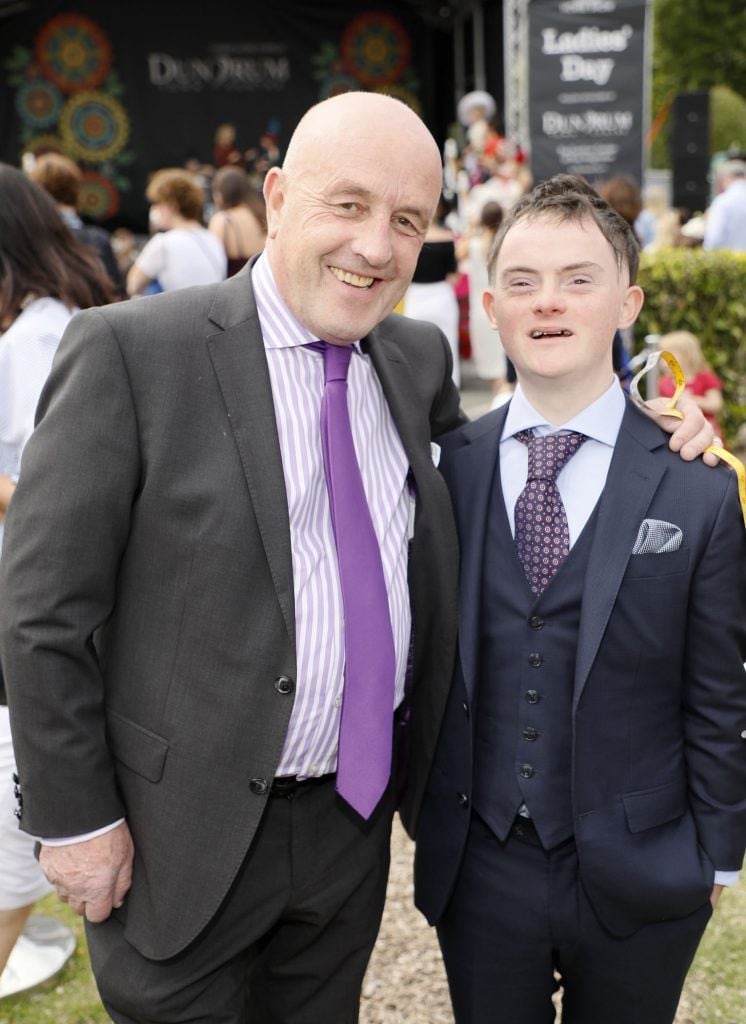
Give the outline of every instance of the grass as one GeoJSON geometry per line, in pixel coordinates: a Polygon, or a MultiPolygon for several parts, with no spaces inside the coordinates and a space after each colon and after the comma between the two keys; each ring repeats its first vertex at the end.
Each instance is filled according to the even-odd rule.
{"type": "MultiPolygon", "coordinates": [[[[746,882],[742,882],[725,892],[702,942],[688,979],[677,1020],[678,1024],[746,1024],[746,882]]],[[[106,1024],[110,1020],[100,1004],[89,967],[82,922],[51,895],[39,904],[37,911],[63,921],[73,928],[78,939],[76,952],[60,974],[43,989],[0,1001],[0,1024],[106,1024]]]]}
{"type": "Polygon", "coordinates": [[[55,895],[50,895],[36,905],[34,912],[50,916],[62,921],[74,930],[78,943],[74,954],[59,974],[44,986],[29,993],[24,993],[0,1001],[0,1024],[110,1024],[110,1019],[101,1005],[89,965],[86,942],[82,920],[71,912],[68,907],[58,901],[55,895]]]}
{"type": "Polygon", "coordinates": [[[739,884],[724,891],[692,965],[682,1000],[681,1024],[746,1024],[746,881],[742,878],[739,884]]]}

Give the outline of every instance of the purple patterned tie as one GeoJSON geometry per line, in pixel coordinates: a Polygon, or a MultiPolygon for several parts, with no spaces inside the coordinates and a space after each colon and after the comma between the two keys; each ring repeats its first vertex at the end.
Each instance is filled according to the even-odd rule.
{"type": "Polygon", "coordinates": [[[517,553],[532,591],[537,595],[541,595],[569,553],[569,532],[565,509],[555,481],[561,470],[587,439],[585,435],[576,432],[556,433],[537,437],[531,429],[514,434],[517,440],[528,446],[528,476],[526,484],[515,505],[515,544],[517,553]]]}
{"type": "Polygon", "coordinates": [[[337,345],[321,342],[307,346],[324,354],[325,386],[321,409],[321,429],[323,456],[337,555],[344,614],[345,654],[345,681],[341,716],[336,790],[365,820],[372,814],[388,784],[391,768],[396,660],[387,591],[379,547],[365,493],[353,441],[347,401],[347,375],[353,345],[337,345]]]}

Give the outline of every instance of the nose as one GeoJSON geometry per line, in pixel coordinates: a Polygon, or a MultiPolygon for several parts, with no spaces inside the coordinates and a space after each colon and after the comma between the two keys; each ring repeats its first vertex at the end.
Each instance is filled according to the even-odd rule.
{"type": "Polygon", "coordinates": [[[370,216],[360,223],[359,230],[353,242],[353,250],[356,255],[360,256],[372,267],[383,267],[392,259],[392,228],[389,217],[385,216],[370,216]]]}
{"type": "Polygon", "coordinates": [[[544,281],[534,295],[534,311],[545,315],[563,311],[566,305],[564,297],[559,286],[553,281],[544,281]]]}

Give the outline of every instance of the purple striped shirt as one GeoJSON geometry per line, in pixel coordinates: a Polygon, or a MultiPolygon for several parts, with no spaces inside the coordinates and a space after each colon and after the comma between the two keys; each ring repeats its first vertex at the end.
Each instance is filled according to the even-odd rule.
{"type": "MultiPolygon", "coordinates": [[[[259,257],[252,270],[252,282],[268,362],[288,503],[294,586],[297,657],[297,672],[295,701],[277,775],[319,776],[336,770],[338,734],[344,677],[344,627],[342,601],[321,446],[320,413],[324,384],[322,355],[301,347],[317,339],[295,319],[278,292],[266,255],[259,257]]],[[[354,442],[364,486],[381,552],[396,650],[395,707],[402,700],[411,625],[411,616],[407,583],[409,495],[407,480],[409,464],[372,364],[356,341],[348,374],[348,400],[354,442]]]]}

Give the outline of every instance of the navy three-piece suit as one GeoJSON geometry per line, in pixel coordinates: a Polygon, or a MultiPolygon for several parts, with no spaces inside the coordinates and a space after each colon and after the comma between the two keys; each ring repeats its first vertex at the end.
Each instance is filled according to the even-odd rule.
{"type": "MultiPolygon", "coordinates": [[[[567,901],[568,917],[593,922],[595,951],[608,946],[608,963],[644,946],[647,925],[668,922],[659,934],[657,974],[670,989],[666,964],[682,980],[708,917],[714,870],[740,870],[746,841],[746,540],[733,472],[684,462],[668,449],[666,434],[628,403],[602,496],[562,567],[541,596],[532,594],[516,554],[501,489],[498,453],[506,407],[441,438],[441,467],[453,500],[461,549],[459,657],[417,832],[416,902],[431,923],[438,923],[458,1022],[552,1020],[528,1009],[537,979],[521,979],[516,1006],[485,1007],[474,967],[494,941],[494,960],[509,959],[517,934],[471,923],[470,913],[491,922],[490,899],[512,905],[517,925],[532,912],[530,859],[538,872],[571,855],[574,888],[551,899],[567,901]],[[669,524],[681,543],[632,554],[645,519],[669,524]],[[532,821],[523,823],[518,811],[527,805],[532,821]],[[678,953],[675,937],[689,930],[678,953]],[[528,831],[533,841],[515,844],[528,831]]],[[[575,1012],[567,1019],[593,1024],[665,1020],[650,982],[640,998],[652,1010],[575,1012]]],[[[565,954],[568,976],[577,968],[587,987],[592,970],[582,971],[582,934],[565,954]]],[[[634,973],[639,984],[647,956],[634,973]]]]}

